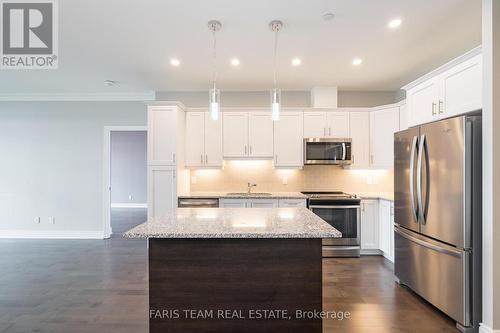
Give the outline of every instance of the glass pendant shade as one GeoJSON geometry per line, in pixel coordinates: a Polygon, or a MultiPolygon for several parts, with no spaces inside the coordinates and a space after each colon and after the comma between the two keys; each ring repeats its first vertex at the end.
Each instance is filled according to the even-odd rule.
{"type": "Polygon", "coordinates": [[[281,105],[281,90],[277,88],[275,88],[271,90],[271,100],[272,120],[278,121],[280,117],[281,105]]]}
{"type": "Polygon", "coordinates": [[[220,111],[220,91],[218,88],[217,90],[215,86],[213,88],[209,90],[209,109],[210,115],[212,120],[218,120],[220,111]]]}

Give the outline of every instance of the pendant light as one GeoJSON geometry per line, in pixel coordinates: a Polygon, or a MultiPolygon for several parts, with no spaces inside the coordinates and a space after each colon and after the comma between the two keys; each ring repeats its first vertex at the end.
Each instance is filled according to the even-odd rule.
{"type": "Polygon", "coordinates": [[[212,32],[213,36],[213,62],[212,66],[213,72],[213,81],[209,90],[209,109],[210,115],[212,120],[218,120],[220,111],[220,91],[217,87],[216,83],[217,79],[217,67],[216,38],[216,34],[222,27],[222,23],[216,20],[212,20],[208,22],[208,29],[212,32]]]}
{"type": "Polygon", "coordinates": [[[271,99],[271,113],[273,121],[279,120],[281,108],[281,90],[277,86],[277,58],[278,36],[278,32],[282,29],[283,25],[282,21],[278,20],[274,20],[269,23],[270,30],[274,32],[274,75],[274,86],[272,90],[270,95],[271,99]]]}

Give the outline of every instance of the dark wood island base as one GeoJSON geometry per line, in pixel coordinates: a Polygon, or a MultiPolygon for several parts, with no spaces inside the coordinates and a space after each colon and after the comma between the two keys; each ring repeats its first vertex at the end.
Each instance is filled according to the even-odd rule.
{"type": "Polygon", "coordinates": [[[322,329],[322,320],[317,315],[322,309],[322,271],[321,238],[284,238],[192,239],[175,239],[149,238],[149,283],[150,333],[167,332],[171,333],[208,332],[283,332],[292,333],[297,332],[320,333],[322,329]]]}

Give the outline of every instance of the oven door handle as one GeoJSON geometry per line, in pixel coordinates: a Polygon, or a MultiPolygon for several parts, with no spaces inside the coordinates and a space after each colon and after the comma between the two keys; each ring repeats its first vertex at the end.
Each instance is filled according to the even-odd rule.
{"type": "Polygon", "coordinates": [[[310,205],[309,208],[322,208],[337,209],[354,208],[360,208],[360,205],[348,205],[342,206],[338,205],[332,206],[334,205],[310,205]]]}

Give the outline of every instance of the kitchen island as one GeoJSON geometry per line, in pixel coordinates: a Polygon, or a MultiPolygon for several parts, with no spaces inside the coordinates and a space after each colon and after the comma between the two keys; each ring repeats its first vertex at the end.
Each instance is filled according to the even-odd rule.
{"type": "Polygon", "coordinates": [[[318,315],[322,309],[322,250],[321,238],[339,238],[342,234],[305,208],[185,208],[175,210],[160,219],[149,221],[132,229],[124,235],[129,238],[149,238],[149,282],[150,332],[322,332],[322,318],[318,315]]]}

